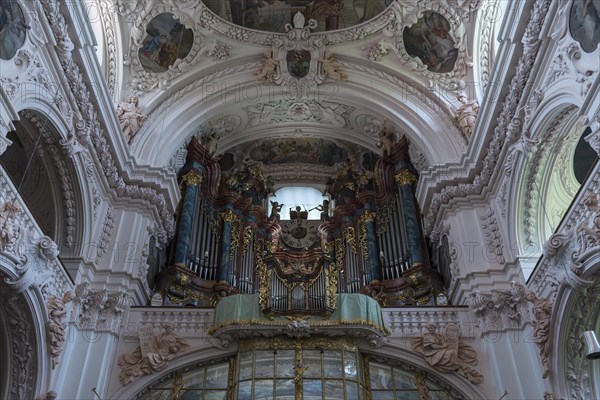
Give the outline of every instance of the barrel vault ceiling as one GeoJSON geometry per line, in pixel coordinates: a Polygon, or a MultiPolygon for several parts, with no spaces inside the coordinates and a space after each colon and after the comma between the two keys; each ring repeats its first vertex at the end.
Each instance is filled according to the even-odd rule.
{"type": "MultiPolygon", "coordinates": [[[[495,51],[492,38],[498,29],[500,8],[495,0],[458,0],[404,1],[376,0],[252,1],[243,9],[236,9],[236,1],[165,0],[145,1],[118,0],[98,3],[102,16],[91,18],[97,43],[96,51],[115,107],[135,96],[143,116],[140,128],[129,143],[130,152],[138,163],[162,167],[176,164],[182,148],[192,135],[204,136],[212,129],[219,134],[218,152],[247,156],[252,149],[271,140],[292,140],[309,142],[313,139],[335,143],[346,150],[378,152],[378,134],[384,128],[408,137],[412,156],[419,169],[459,161],[468,149],[469,141],[457,118],[457,111],[465,100],[479,102],[488,83],[495,51]],[[304,15],[292,18],[299,9],[304,15]]],[[[314,165],[295,158],[296,171],[315,171],[314,165]]]]}

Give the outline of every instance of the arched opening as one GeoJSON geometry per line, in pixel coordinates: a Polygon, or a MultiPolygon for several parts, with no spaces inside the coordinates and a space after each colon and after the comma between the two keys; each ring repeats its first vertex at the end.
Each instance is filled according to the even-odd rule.
{"type": "MultiPolygon", "coordinates": [[[[40,347],[36,337],[36,329],[29,304],[24,294],[16,294],[4,285],[0,290],[0,300],[4,306],[0,308],[0,351],[2,355],[0,363],[0,396],[4,399],[31,399],[35,397],[41,369],[38,358],[40,347]]],[[[0,272],[0,279],[3,283],[7,276],[0,272]]]]}
{"type": "Polygon", "coordinates": [[[22,110],[20,114],[21,120],[14,123],[16,129],[6,136],[13,142],[0,157],[0,167],[6,172],[15,189],[26,203],[27,208],[44,234],[55,242],[62,256],[77,255],[80,250],[84,215],[80,198],[81,188],[76,170],[75,159],[68,156],[67,151],[61,144],[61,136],[48,118],[30,110],[22,110]]]}
{"type": "Polygon", "coordinates": [[[395,359],[364,353],[350,340],[342,338],[313,337],[309,340],[300,341],[277,337],[242,341],[239,352],[233,356],[194,363],[163,375],[137,393],[134,399],[178,398],[183,399],[257,399],[292,400],[298,397],[311,400],[362,399],[368,398],[383,400],[427,399],[446,400],[466,398],[461,392],[436,374],[395,359]]]}
{"type": "Polygon", "coordinates": [[[47,168],[43,153],[39,145],[39,138],[33,137],[23,125],[17,122],[15,131],[9,132],[7,136],[13,143],[0,157],[0,164],[8,174],[17,190],[24,200],[44,234],[52,238],[55,242],[59,242],[61,237],[59,226],[60,210],[55,200],[53,184],[55,178],[52,174],[52,168],[47,168]]]}
{"type": "MultiPolygon", "coordinates": [[[[584,124],[584,119],[576,116],[577,107],[571,106],[557,111],[552,118],[545,118],[546,123],[537,130],[533,137],[536,137],[536,143],[527,155],[527,159],[520,171],[521,175],[518,199],[518,211],[515,215],[521,255],[535,260],[541,254],[544,244],[556,230],[586,177],[598,158],[584,138],[590,133],[584,124]]],[[[530,267],[524,269],[525,278],[529,277],[530,267]]]]}

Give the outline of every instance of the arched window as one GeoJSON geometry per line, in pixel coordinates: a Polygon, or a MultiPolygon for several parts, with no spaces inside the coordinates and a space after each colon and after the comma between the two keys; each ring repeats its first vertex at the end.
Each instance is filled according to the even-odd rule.
{"type": "Polygon", "coordinates": [[[573,169],[575,177],[580,184],[584,182],[589,172],[593,166],[597,158],[597,155],[594,150],[585,139],[591,132],[591,128],[587,127],[579,139],[574,151],[573,160],[573,169]]]}

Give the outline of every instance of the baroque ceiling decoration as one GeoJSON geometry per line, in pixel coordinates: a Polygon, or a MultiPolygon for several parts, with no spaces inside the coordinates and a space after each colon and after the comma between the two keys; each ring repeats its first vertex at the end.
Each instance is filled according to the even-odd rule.
{"type": "Polygon", "coordinates": [[[91,95],[87,85],[73,57],[72,51],[74,47],[69,35],[64,17],[60,11],[58,3],[54,0],[42,0],[42,7],[52,27],[52,33],[57,43],[57,51],[75,103],[78,107],[79,111],[74,119],[75,137],[73,143],[79,141],[85,146],[93,150],[98,158],[109,185],[120,196],[144,200],[156,207],[162,224],[157,230],[157,238],[159,242],[164,243],[174,230],[172,213],[167,209],[166,201],[163,194],[159,193],[153,188],[130,184],[123,179],[122,172],[117,166],[110,151],[105,133],[98,120],[98,116],[90,99],[91,95]]]}
{"type": "Polygon", "coordinates": [[[523,46],[523,53],[518,62],[516,72],[510,83],[510,91],[505,99],[494,130],[492,139],[482,161],[483,166],[480,172],[468,183],[461,183],[450,186],[446,186],[434,195],[425,218],[425,230],[428,234],[433,230],[442,205],[447,204],[454,198],[462,198],[471,194],[479,195],[490,182],[498,160],[503,149],[510,146],[520,137],[521,127],[520,111],[518,107],[527,91],[523,89],[528,84],[528,79],[541,43],[538,37],[545,20],[545,16],[551,3],[547,0],[537,0],[534,4],[528,24],[522,40],[523,46]]]}
{"type": "MultiPolygon", "coordinates": [[[[197,0],[176,4],[160,4],[148,10],[138,5],[132,8],[119,5],[117,9],[127,23],[136,17],[130,29],[131,38],[128,51],[125,55],[125,65],[131,65],[132,83],[139,90],[147,91],[157,87],[167,89],[175,76],[189,70],[208,54],[221,60],[228,52],[222,53],[225,45],[212,43],[212,48],[203,44],[205,37],[214,37],[215,33],[236,41],[277,48],[287,35],[275,33],[268,34],[236,26],[218,17],[202,3],[197,0]],[[193,30],[193,41],[189,35],[181,40],[181,36],[164,27],[169,15],[176,19],[170,19],[174,28],[179,23],[193,30]],[[189,54],[169,63],[169,53],[174,52],[175,41],[180,51],[189,48],[189,54]],[[155,69],[148,70],[150,63],[155,69]]],[[[422,75],[428,80],[430,86],[436,83],[448,88],[456,89],[463,88],[467,69],[472,63],[466,51],[466,28],[464,22],[465,12],[442,2],[430,0],[405,4],[393,2],[388,9],[377,17],[359,26],[334,32],[312,33],[311,40],[317,47],[339,45],[382,34],[393,42],[392,49],[397,55],[399,61],[397,68],[404,68],[422,75]],[[407,42],[410,52],[406,50],[407,42]]],[[[478,2],[470,2],[466,9],[472,11],[478,6],[478,2]]],[[[315,22],[309,29],[314,30],[319,25],[315,22]]],[[[288,35],[295,33],[288,25],[288,35]]]]}
{"type": "MultiPolygon", "coordinates": [[[[122,37],[131,37],[124,56],[123,89],[130,96],[131,89],[136,89],[145,118],[137,136],[131,143],[132,153],[150,162],[148,146],[160,135],[160,143],[169,146],[169,153],[174,154],[185,138],[180,138],[172,146],[168,135],[191,136],[193,128],[177,126],[182,132],[167,135],[163,132],[165,117],[186,108],[178,105],[193,101],[196,108],[209,101],[218,103],[216,96],[229,92],[233,77],[252,71],[265,71],[263,76],[287,89],[295,85],[292,95],[303,101],[295,104],[284,123],[315,123],[352,129],[351,110],[355,105],[338,100],[337,91],[325,101],[306,101],[309,88],[343,78],[350,73],[349,85],[340,82],[340,88],[351,87],[365,74],[398,86],[398,93],[407,94],[406,107],[413,109],[426,109],[425,113],[415,113],[411,118],[423,120],[400,128],[410,137],[416,135],[414,142],[423,149],[430,148],[420,133],[429,124],[427,114],[440,121],[445,135],[452,134],[457,158],[468,142],[468,134],[463,133],[455,114],[461,105],[459,98],[464,95],[472,64],[467,47],[475,26],[473,17],[480,6],[480,1],[432,1],[388,2],[381,12],[355,26],[330,32],[309,32],[319,25],[308,20],[311,14],[298,14],[294,26],[288,24],[288,34],[259,31],[236,25],[215,14],[217,4],[206,5],[198,0],[180,2],[160,1],[153,8],[140,2],[117,1],[115,8],[122,37]],[[191,50],[173,61],[173,44],[178,37],[191,50]],[[364,49],[377,49],[380,43],[383,53],[377,63],[364,63],[365,59],[374,59],[364,49]],[[193,39],[180,36],[181,29],[193,31],[193,39]],[[255,62],[257,54],[265,54],[265,47],[270,48],[262,62],[255,62]],[[218,93],[204,92],[212,84],[218,93]],[[217,69],[214,61],[224,61],[217,69]],[[157,18],[167,18],[160,24],[156,22],[157,18]],[[338,103],[338,107],[331,110],[331,103],[338,103]],[[169,29],[160,26],[167,24],[169,29]]],[[[251,123],[246,124],[244,115],[239,130],[268,124],[270,106],[280,109],[291,102],[270,99],[266,102],[242,101],[238,107],[246,110],[251,123]]],[[[375,145],[377,138],[370,127],[364,131],[373,138],[367,141],[355,138],[365,146],[375,145]]],[[[234,141],[234,136],[221,134],[220,146],[234,141]]],[[[376,119],[395,119],[401,116],[382,115],[376,119]]],[[[426,154],[425,158],[440,161],[434,154],[426,154]]],[[[214,120],[214,116],[209,114],[203,120],[214,120]]],[[[219,104],[221,113],[229,113],[219,104]]],[[[365,97],[361,103],[374,101],[365,97]]],[[[318,136],[322,130],[314,130],[318,136]]],[[[475,94],[469,93],[471,100],[475,94]]]]}

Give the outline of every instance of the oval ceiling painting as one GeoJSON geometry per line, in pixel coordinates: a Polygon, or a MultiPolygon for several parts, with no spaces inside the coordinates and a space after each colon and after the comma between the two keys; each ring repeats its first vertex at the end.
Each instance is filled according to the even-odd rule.
{"type": "Polygon", "coordinates": [[[600,1],[596,0],[574,0],[570,10],[569,24],[572,37],[580,43],[583,50],[589,53],[596,50],[600,41],[600,1]]]}
{"type": "Polygon", "coordinates": [[[249,28],[272,32],[285,32],[285,24],[292,24],[291,16],[298,11],[304,15],[307,21],[314,18],[318,23],[316,31],[325,31],[345,28],[362,23],[376,16],[385,10],[394,0],[257,0],[203,0],[206,6],[220,17],[235,24],[249,28]]]}
{"type": "Polygon", "coordinates": [[[26,36],[26,31],[28,27],[25,22],[23,11],[16,1],[7,0],[3,0],[0,9],[0,58],[6,60],[12,59],[19,48],[23,46],[26,36]]]}
{"type": "Polygon", "coordinates": [[[263,163],[265,165],[292,163],[298,163],[317,164],[331,166],[343,161],[348,157],[348,151],[329,140],[313,138],[294,138],[290,139],[286,139],[264,140],[247,150],[252,160],[263,163]]]}
{"type": "Polygon", "coordinates": [[[441,14],[427,10],[420,19],[413,25],[404,29],[403,34],[404,47],[410,56],[417,57],[427,66],[429,71],[439,73],[444,73],[451,72],[454,66],[458,56],[458,50],[455,46],[455,42],[450,35],[450,24],[441,14]]]}
{"type": "Polygon", "coordinates": [[[146,35],[139,50],[139,56],[140,62],[146,72],[157,73],[164,72],[168,70],[170,66],[174,64],[177,59],[182,59],[186,57],[190,51],[192,47],[194,36],[192,29],[187,28],[176,19],[174,15],[170,13],[162,13],[152,19],[146,28],[146,35]]]}

